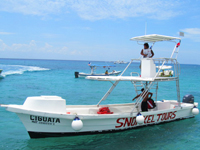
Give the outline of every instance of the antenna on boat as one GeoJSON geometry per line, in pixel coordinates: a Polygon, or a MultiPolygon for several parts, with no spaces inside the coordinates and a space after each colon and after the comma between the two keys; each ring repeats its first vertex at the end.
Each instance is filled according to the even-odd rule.
{"type": "Polygon", "coordinates": [[[147,28],[147,22],[145,22],[145,34],[146,36],[147,28]]]}

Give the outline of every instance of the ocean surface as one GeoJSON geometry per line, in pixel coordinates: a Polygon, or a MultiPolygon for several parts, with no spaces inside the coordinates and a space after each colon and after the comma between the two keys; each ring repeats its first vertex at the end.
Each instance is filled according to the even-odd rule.
{"type": "MultiPolygon", "coordinates": [[[[193,118],[157,125],[115,133],[90,135],[70,137],[31,139],[30,138],[25,128],[16,114],[5,110],[5,108],[0,108],[0,149],[38,150],[83,149],[102,149],[107,150],[111,149],[136,150],[186,150],[191,149],[196,150],[200,149],[200,114],[193,118]]],[[[2,76],[3,76],[0,80],[0,104],[22,104],[28,96],[53,95],[60,96],[65,99],[67,105],[93,104],[97,104],[110,87],[112,83],[103,81],[94,81],[78,78],[77,80],[74,76],[74,71],[85,72],[90,72],[88,65],[88,61],[40,60],[8,59],[0,59],[0,69],[3,69],[2,76]]],[[[191,65],[181,64],[181,71],[180,80],[181,100],[185,94],[191,94],[195,97],[195,101],[200,103],[200,65],[191,65]]],[[[133,85],[129,82],[120,82],[111,94],[102,104],[123,103],[129,103],[135,95],[133,85]]],[[[175,82],[163,82],[159,84],[158,100],[167,99],[177,99],[175,82]]],[[[128,75],[132,72],[139,71],[138,64],[133,64],[124,75],[128,75]]],[[[112,68],[109,70],[123,70],[127,64],[116,64],[116,68],[112,68]]],[[[100,64],[113,65],[113,62],[96,62],[92,61],[91,63],[100,64]]],[[[97,68],[97,72],[105,72],[105,68],[97,68]]]]}

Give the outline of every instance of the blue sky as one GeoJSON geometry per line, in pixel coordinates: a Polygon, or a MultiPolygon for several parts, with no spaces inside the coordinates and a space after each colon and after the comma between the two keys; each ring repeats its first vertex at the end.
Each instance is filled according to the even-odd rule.
{"type": "MultiPolygon", "coordinates": [[[[147,34],[159,34],[173,36],[179,36],[178,31],[182,31],[186,34],[181,43],[178,59],[180,63],[191,64],[200,64],[200,51],[198,47],[200,40],[200,0],[167,0],[169,1],[161,0],[100,0],[39,0],[35,1],[29,0],[1,0],[0,5],[0,58],[16,58],[39,59],[86,60],[100,60],[104,61],[123,60],[128,61],[132,58],[139,58],[142,46],[130,40],[131,37],[144,35],[145,31],[145,21],[147,24],[147,34]]],[[[170,57],[174,45],[173,43],[159,43],[154,46],[155,57],[170,57]]]]}

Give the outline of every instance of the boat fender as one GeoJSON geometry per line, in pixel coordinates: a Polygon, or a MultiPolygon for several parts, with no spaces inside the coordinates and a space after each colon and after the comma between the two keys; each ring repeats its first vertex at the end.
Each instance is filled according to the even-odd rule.
{"type": "Polygon", "coordinates": [[[199,114],[199,110],[195,105],[193,109],[192,108],[192,112],[194,115],[198,115],[199,114]]]}
{"type": "Polygon", "coordinates": [[[144,116],[140,113],[138,113],[136,117],[136,121],[139,125],[140,124],[144,123],[144,116]]]}
{"type": "Polygon", "coordinates": [[[80,117],[75,117],[71,124],[72,128],[77,131],[81,130],[83,127],[83,122],[78,118],[80,117]]]}

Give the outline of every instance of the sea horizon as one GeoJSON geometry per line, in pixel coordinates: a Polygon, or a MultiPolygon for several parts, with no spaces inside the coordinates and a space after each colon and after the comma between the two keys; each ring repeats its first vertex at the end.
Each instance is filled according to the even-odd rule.
{"type": "MultiPolygon", "coordinates": [[[[0,58],[0,59],[15,60],[43,60],[58,61],[79,61],[92,62],[92,61],[97,62],[114,62],[118,60],[80,60],[68,59],[64,60],[66,59],[44,59],[30,58],[0,58]]],[[[188,63],[180,63],[178,64],[185,65],[200,65],[200,64],[194,64],[190,63],[192,64],[188,63]]],[[[130,61],[131,60],[127,61],[126,60],[124,61],[129,63],[130,61]]],[[[136,63],[140,63],[138,62],[133,62],[136,63]]]]}

